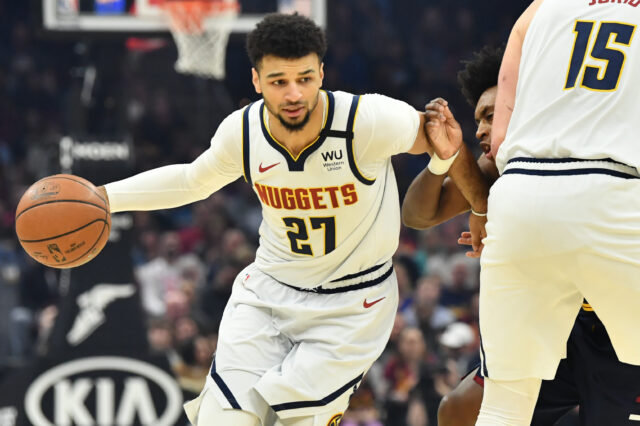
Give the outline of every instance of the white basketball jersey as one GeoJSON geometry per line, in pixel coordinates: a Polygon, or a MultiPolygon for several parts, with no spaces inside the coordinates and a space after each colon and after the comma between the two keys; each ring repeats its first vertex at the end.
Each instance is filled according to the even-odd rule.
{"type": "Polygon", "coordinates": [[[516,157],[600,159],[608,158],[640,169],[640,146],[637,140],[640,133],[640,120],[637,109],[640,98],[640,37],[635,29],[640,22],[640,0],[546,0],[539,8],[528,29],[523,46],[515,105],[505,140],[498,153],[497,164],[501,174],[507,161],[516,157]]]}
{"type": "Polygon", "coordinates": [[[325,100],[325,123],[319,138],[295,157],[269,133],[264,101],[256,102],[243,110],[243,175],[262,203],[263,221],[260,227],[260,243],[256,256],[256,264],[262,271],[287,284],[300,287],[312,287],[365,270],[388,261],[397,249],[400,229],[400,213],[397,186],[390,158],[392,154],[409,150],[415,140],[419,119],[417,112],[407,104],[378,95],[353,96],[347,92],[322,92],[325,100]]]}
{"type": "Polygon", "coordinates": [[[211,146],[190,164],[177,164],[154,169],[106,186],[112,212],[171,208],[203,199],[243,175],[262,203],[263,221],[260,227],[260,244],[256,256],[256,264],[263,272],[288,285],[299,287],[315,287],[337,280],[330,287],[342,287],[375,271],[391,258],[398,245],[400,222],[399,196],[391,161],[391,155],[408,151],[415,141],[420,123],[419,113],[408,104],[380,95],[371,94],[356,96],[342,92],[333,93],[321,91],[322,101],[318,107],[324,106],[324,122],[320,136],[297,155],[293,155],[270,134],[263,100],[231,114],[221,123],[211,141],[211,146]]]}

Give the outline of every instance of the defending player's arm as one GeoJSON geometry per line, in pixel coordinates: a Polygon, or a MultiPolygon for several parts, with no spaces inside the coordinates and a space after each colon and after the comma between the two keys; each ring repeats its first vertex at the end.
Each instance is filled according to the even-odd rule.
{"type": "MultiPolygon", "coordinates": [[[[426,229],[444,222],[471,209],[470,205],[455,184],[452,179],[443,175],[435,175],[426,167],[412,182],[408,189],[403,202],[402,209],[403,223],[407,226],[418,229],[426,229]]],[[[476,161],[488,186],[497,180],[498,173],[494,163],[488,160],[484,154],[476,161]]]]}
{"type": "Polygon", "coordinates": [[[496,158],[500,145],[504,142],[506,135],[508,126],[515,104],[516,91],[518,80],[518,76],[522,51],[522,47],[526,33],[532,19],[543,0],[535,0],[521,16],[516,23],[513,28],[508,41],[500,70],[494,116],[491,146],[491,151],[494,158],[496,158]]]}
{"type": "Polygon", "coordinates": [[[190,164],[176,164],[153,169],[123,180],[108,184],[99,188],[108,195],[111,212],[167,209],[180,206],[204,199],[222,187],[235,180],[242,175],[242,168],[241,151],[234,148],[238,146],[237,139],[238,132],[241,120],[236,112],[223,121],[212,140],[211,146],[190,164]]]}
{"type": "Polygon", "coordinates": [[[477,255],[482,251],[482,240],[486,235],[485,227],[489,187],[473,157],[462,141],[462,131],[450,110],[445,100],[438,98],[429,104],[425,113],[426,122],[425,127],[425,136],[428,140],[428,145],[432,146],[434,153],[428,166],[434,174],[443,174],[447,172],[461,193],[468,202],[472,210],[479,214],[472,214],[469,219],[470,230],[472,234],[473,252],[477,255]],[[440,152],[452,151],[451,146],[458,152],[457,157],[441,157],[440,152]]]}
{"type": "MultiPolygon", "coordinates": [[[[475,212],[486,213],[487,207],[488,190],[489,186],[486,182],[475,160],[463,142],[461,129],[450,110],[447,102],[439,97],[428,104],[425,112],[422,116],[424,120],[424,132],[419,132],[414,146],[408,153],[419,153],[428,152],[431,158],[429,168],[432,173],[443,175],[446,173],[453,181],[468,204],[475,212]]],[[[426,176],[427,180],[432,177],[426,176]]]]}

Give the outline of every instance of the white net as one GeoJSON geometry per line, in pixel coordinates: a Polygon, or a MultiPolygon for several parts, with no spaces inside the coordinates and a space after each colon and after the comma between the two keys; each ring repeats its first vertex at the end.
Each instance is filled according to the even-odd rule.
{"type": "Polygon", "coordinates": [[[174,66],[179,73],[192,74],[208,78],[223,79],[225,75],[225,56],[227,44],[234,20],[237,16],[239,8],[236,0],[168,0],[163,3],[163,8],[169,17],[171,30],[178,50],[178,60],[174,66]]]}

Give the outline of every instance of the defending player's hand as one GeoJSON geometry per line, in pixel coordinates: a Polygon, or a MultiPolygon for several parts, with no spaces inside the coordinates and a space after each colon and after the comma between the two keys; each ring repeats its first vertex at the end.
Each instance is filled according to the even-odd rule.
{"type": "Polygon", "coordinates": [[[486,217],[481,217],[471,214],[469,220],[471,229],[476,228],[476,243],[474,243],[474,239],[473,232],[468,231],[462,232],[460,237],[458,240],[458,244],[472,246],[472,250],[465,253],[467,257],[476,258],[480,258],[484,245],[481,240],[486,237],[486,232],[485,228],[486,222],[486,217]]]}
{"type": "Polygon", "coordinates": [[[436,98],[428,103],[425,108],[425,114],[426,118],[425,129],[428,141],[439,158],[444,160],[448,159],[457,153],[462,145],[463,139],[461,127],[454,117],[448,106],[448,102],[441,98],[436,98]]]}
{"type": "MultiPolygon", "coordinates": [[[[463,245],[467,245],[471,246],[472,244],[471,232],[467,231],[463,231],[461,235],[458,240],[458,244],[463,245]]],[[[469,251],[465,253],[467,257],[475,258],[479,258],[481,254],[474,251],[469,251]]]]}
{"type": "Polygon", "coordinates": [[[480,257],[484,245],[482,241],[487,235],[485,227],[486,227],[487,219],[486,215],[482,216],[479,216],[475,214],[469,214],[469,224],[471,236],[471,243],[473,251],[474,256],[472,256],[467,253],[470,257],[480,257]]]}

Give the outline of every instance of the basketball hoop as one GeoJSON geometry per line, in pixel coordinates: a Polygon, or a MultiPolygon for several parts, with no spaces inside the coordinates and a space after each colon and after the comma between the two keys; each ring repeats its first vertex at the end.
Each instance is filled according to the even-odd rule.
{"type": "Polygon", "coordinates": [[[225,75],[225,57],[226,49],[233,22],[239,13],[239,5],[237,0],[162,0],[159,5],[169,18],[171,31],[177,46],[179,58],[175,65],[176,71],[187,74],[193,74],[210,78],[223,79],[225,75]]]}

